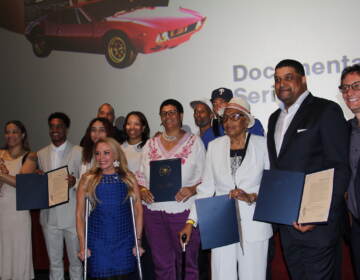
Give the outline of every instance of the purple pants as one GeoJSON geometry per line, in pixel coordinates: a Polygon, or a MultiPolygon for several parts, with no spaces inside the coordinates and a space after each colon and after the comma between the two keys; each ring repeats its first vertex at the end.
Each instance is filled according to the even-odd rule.
{"type": "MultiPolygon", "coordinates": [[[[180,279],[182,266],[182,252],[178,234],[184,226],[189,214],[188,210],[181,213],[171,214],[161,211],[151,211],[144,205],[144,223],[146,236],[151,249],[153,261],[155,269],[156,280],[173,280],[180,279]]],[[[200,242],[199,230],[195,229],[192,232],[191,238],[186,248],[185,258],[186,262],[185,269],[185,280],[198,280],[198,254],[200,242]]]]}

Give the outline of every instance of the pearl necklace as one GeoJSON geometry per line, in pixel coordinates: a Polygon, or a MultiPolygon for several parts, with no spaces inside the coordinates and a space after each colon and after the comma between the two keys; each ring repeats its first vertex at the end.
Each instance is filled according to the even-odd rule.
{"type": "Polygon", "coordinates": [[[163,131],[162,135],[163,139],[167,141],[172,142],[177,140],[177,136],[171,136],[167,135],[165,131],[163,131]]]}

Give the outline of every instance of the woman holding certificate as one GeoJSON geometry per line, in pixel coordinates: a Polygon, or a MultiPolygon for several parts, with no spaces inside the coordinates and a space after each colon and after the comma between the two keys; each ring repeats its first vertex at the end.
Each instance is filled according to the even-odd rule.
{"type": "Polygon", "coordinates": [[[8,121],[5,126],[5,139],[6,143],[4,149],[0,150],[0,279],[6,279],[29,280],[34,278],[32,258],[31,229],[31,219],[29,211],[16,211],[16,174],[25,173],[32,173],[35,171],[37,158],[35,153],[30,152],[25,126],[19,121],[8,121]]]}
{"type": "MultiPolygon", "coordinates": [[[[175,280],[181,273],[181,247],[178,241],[178,233],[184,226],[189,213],[189,208],[193,203],[197,185],[201,182],[205,158],[205,150],[201,139],[195,135],[182,130],[183,107],[177,100],[169,99],[163,102],[160,107],[160,116],[164,131],[147,141],[143,149],[141,165],[138,174],[138,181],[141,188],[141,198],[145,202],[144,211],[144,220],[145,232],[151,249],[157,280],[175,280]],[[170,168],[163,168],[159,174],[150,173],[151,167],[163,160],[171,160],[165,162],[164,166],[171,166],[175,159],[179,165],[179,172],[172,177],[180,176],[181,184],[174,194],[164,198],[164,194],[170,188],[174,189],[174,185],[163,187],[164,193],[162,193],[158,188],[156,194],[153,190],[158,176],[165,176],[167,172],[172,172],[170,168]],[[159,202],[161,196],[163,200],[159,202]]],[[[186,249],[185,279],[190,280],[198,279],[197,259],[200,242],[198,232],[194,231],[186,249]]]]}
{"type": "Polygon", "coordinates": [[[92,210],[89,216],[88,223],[88,250],[90,256],[88,260],[88,273],[91,278],[124,279],[136,271],[136,259],[133,253],[136,238],[140,241],[142,233],[142,207],[137,182],[133,173],[128,170],[125,156],[118,142],[111,138],[106,138],[98,141],[95,146],[95,157],[97,166],[92,168],[82,176],[78,189],[77,196],[76,224],[78,237],[80,244],[80,251],[79,256],[83,261],[85,256],[84,216],[85,204],[85,196],[88,196],[92,205],[92,210]],[[134,203],[136,231],[136,237],[134,234],[131,210],[130,197],[134,197],[134,203]]]}
{"type": "MultiPolygon", "coordinates": [[[[238,243],[212,249],[211,266],[213,280],[233,279],[250,280],[262,280],[266,278],[267,255],[268,249],[268,241],[272,234],[271,224],[253,221],[256,200],[263,171],[269,167],[266,139],[262,136],[252,135],[247,132],[254,123],[254,118],[250,112],[250,106],[246,100],[241,98],[232,98],[224,110],[223,121],[226,135],[216,139],[209,143],[203,180],[197,189],[197,198],[202,198],[228,194],[232,198],[236,199],[241,220],[242,246],[238,243]]],[[[188,238],[192,237],[193,227],[197,223],[196,206],[193,204],[188,222],[180,234],[187,234],[188,238]]]]}

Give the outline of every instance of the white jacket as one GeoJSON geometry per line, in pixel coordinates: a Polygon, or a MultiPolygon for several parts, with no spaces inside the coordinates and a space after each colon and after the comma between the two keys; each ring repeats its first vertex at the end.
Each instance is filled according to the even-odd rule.
{"type": "MultiPolygon", "coordinates": [[[[196,199],[210,197],[214,195],[220,195],[229,194],[230,191],[235,188],[234,182],[231,173],[230,150],[230,138],[226,135],[210,142],[208,148],[204,174],[202,182],[197,188],[197,194],[196,199]]],[[[236,172],[235,178],[237,187],[249,193],[258,193],[259,188],[262,176],[263,170],[269,168],[269,163],[266,138],[261,136],[251,135],[245,157],[241,165],[236,172]]],[[[245,202],[237,200],[240,212],[243,240],[249,242],[266,240],[272,236],[272,228],[270,224],[261,222],[253,221],[253,217],[255,208],[255,203],[249,205],[245,202]]],[[[195,202],[192,206],[189,218],[197,221],[195,202]]]]}

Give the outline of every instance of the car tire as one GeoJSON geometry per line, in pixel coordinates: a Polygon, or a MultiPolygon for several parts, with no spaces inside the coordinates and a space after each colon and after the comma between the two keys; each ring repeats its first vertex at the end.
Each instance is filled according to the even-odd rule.
{"type": "Polygon", "coordinates": [[[109,64],[116,68],[124,68],[130,66],[136,60],[137,53],[132,46],[129,41],[129,40],[125,34],[117,31],[118,32],[112,32],[108,34],[105,38],[105,55],[107,60],[109,64]]]}
{"type": "Polygon", "coordinates": [[[51,48],[49,45],[49,44],[43,36],[39,34],[35,34],[32,40],[33,51],[36,56],[39,57],[45,57],[49,56],[51,52],[51,48]]]}

